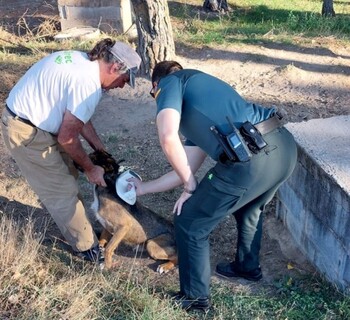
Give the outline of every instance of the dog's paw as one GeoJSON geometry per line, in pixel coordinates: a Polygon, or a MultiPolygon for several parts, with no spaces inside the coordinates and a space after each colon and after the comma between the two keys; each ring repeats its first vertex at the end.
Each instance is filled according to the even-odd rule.
{"type": "Polygon", "coordinates": [[[99,268],[101,271],[105,270],[105,263],[104,262],[99,264],[99,268]]]}
{"type": "Polygon", "coordinates": [[[169,272],[169,268],[168,270],[164,265],[165,264],[162,264],[158,266],[157,269],[157,273],[161,274],[165,274],[169,272]]]}

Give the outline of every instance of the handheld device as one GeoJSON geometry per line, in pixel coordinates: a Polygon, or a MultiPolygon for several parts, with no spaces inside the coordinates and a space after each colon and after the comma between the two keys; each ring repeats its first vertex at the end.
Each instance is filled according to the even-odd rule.
{"type": "Polygon", "coordinates": [[[252,155],[249,149],[246,144],[244,139],[241,135],[239,131],[229,119],[227,116],[227,119],[230,124],[232,128],[233,132],[227,136],[226,137],[228,143],[231,148],[240,162],[244,162],[249,161],[252,156],[252,155]]]}
{"type": "Polygon", "coordinates": [[[211,126],[210,129],[213,133],[217,139],[219,143],[223,149],[229,160],[234,161],[236,158],[233,152],[229,146],[226,140],[223,135],[219,132],[215,126],[211,126]]]}
{"type": "Polygon", "coordinates": [[[260,132],[256,129],[254,125],[247,121],[248,122],[243,123],[243,124],[240,130],[245,137],[259,150],[263,149],[267,144],[265,140],[263,138],[260,132]]]}

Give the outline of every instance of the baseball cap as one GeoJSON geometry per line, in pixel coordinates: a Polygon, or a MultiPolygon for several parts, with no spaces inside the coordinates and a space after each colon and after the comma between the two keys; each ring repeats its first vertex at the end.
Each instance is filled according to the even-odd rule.
{"type": "Polygon", "coordinates": [[[135,78],[141,63],[141,59],[140,57],[132,47],[125,43],[117,41],[109,51],[116,57],[119,62],[124,64],[127,69],[127,71],[129,74],[130,80],[128,83],[133,89],[135,86],[135,78]]]}

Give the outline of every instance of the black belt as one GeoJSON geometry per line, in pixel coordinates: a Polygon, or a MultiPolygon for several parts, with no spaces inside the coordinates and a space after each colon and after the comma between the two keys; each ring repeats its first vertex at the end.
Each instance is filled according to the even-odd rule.
{"type": "MultiPolygon", "coordinates": [[[[268,119],[256,124],[254,124],[254,127],[259,131],[261,135],[264,135],[269,133],[278,128],[283,126],[283,124],[281,120],[283,118],[277,113],[273,115],[268,119]]],[[[229,160],[225,152],[221,153],[223,154],[220,154],[219,158],[221,162],[225,162],[229,160]]],[[[234,162],[238,160],[233,160],[234,162]]]]}
{"type": "Polygon", "coordinates": [[[26,119],[24,119],[15,114],[6,104],[6,109],[8,112],[13,118],[22,122],[33,127],[35,127],[35,126],[30,120],[26,119]]]}
{"type": "Polygon", "coordinates": [[[272,131],[277,128],[282,127],[282,122],[281,119],[283,118],[276,113],[271,117],[268,119],[256,124],[254,124],[254,126],[261,134],[262,135],[266,134],[272,131]]]}

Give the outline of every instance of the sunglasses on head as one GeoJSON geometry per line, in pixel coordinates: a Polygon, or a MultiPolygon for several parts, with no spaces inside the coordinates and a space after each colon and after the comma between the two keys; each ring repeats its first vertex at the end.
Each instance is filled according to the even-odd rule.
{"type": "Polygon", "coordinates": [[[129,85],[134,88],[135,84],[135,80],[137,72],[138,72],[138,68],[136,67],[132,67],[134,68],[129,68],[127,71],[127,72],[129,76],[129,85]]]}

